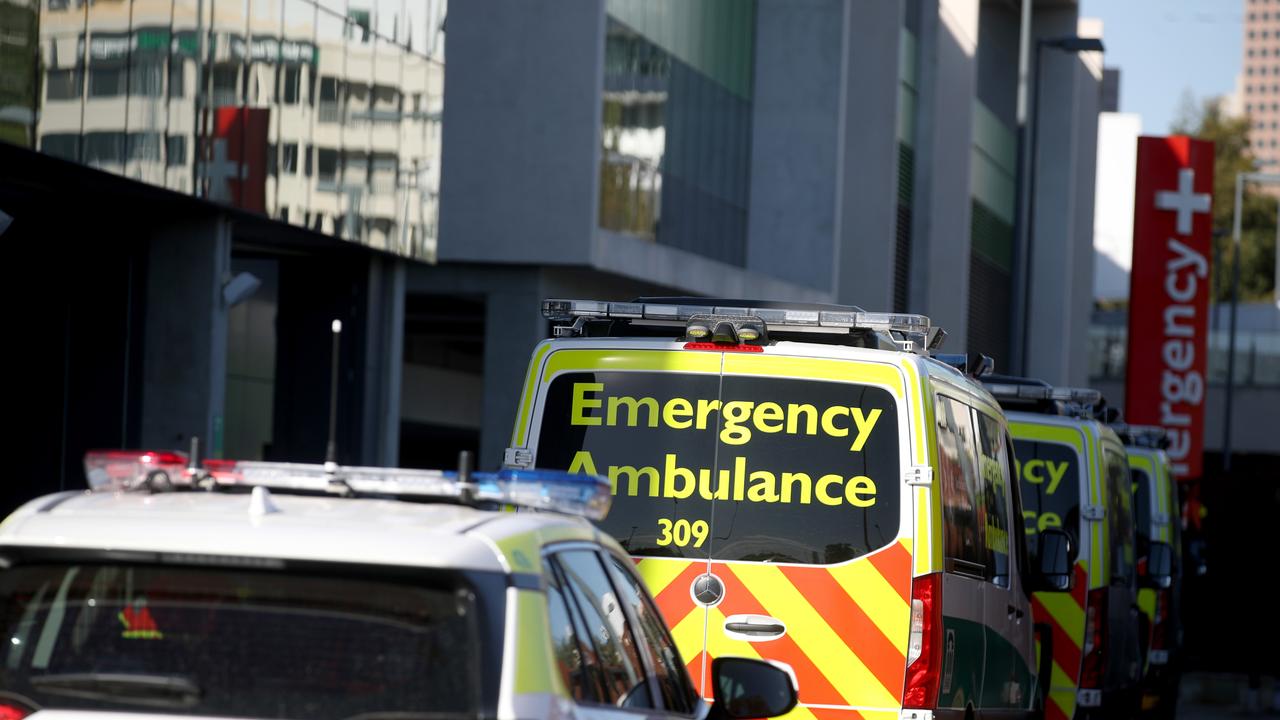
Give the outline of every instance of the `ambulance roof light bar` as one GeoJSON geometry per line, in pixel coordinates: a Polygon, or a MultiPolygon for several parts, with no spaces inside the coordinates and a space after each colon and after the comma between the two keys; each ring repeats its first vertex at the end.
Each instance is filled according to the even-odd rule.
{"type": "Polygon", "coordinates": [[[1103,399],[1100,391],[1088,388],[1059,387],[1049,386],[1012,384],[1008,383],[992,382],[984,384],[989,393],[998,399],[1002,398],[1022,400],[1053,400],[1091,406],[1099,403],[1103,399]]]}
{"type": "MultiPolygon", "coordinates": [[[[888,339],[900,350],[924,354],[939,347],[945,337],[943,329],[932,326],[928,317],[914,314],[866,312],[856,307],[829,306],[833,309],[703,305],[657,302],[614,302],[587,300],[549,299],[542,302],[542,314],[547,320],[572,324],[555,328],[556,337],[581,335],[586,321],[620,320],[640,325],[688,325],[703,337],[707,336],[707,321],[719,322],[733,320],[739,325],[756,321],[763,323],[765,332],[847,334],[855,330],[871,331],[888,339]]],[[[765,342],[768,337],[761,333],[751,341],[765,342]]]]}
{"type": "Polygon", "coordinates": [[[1124,423],[1115,423],[1108,426],[1129,446],[1156,449],[1167,449],[1170,442],[1166,428],[1158,426],[1134,425],[1124,423]]]}
{"type": "MultiPolygon", "coordinates": [[[[469,472],[469,479],[451,471],[345,466],[336,469],[343,480],[340,494],[356,497],[389,497],[411,499],[438,499],[466,504],[484,502],[551,511],[599,521],[607,515],[612,499],[610,480],[604,477],[550,470],[504,469],[495,473],[469,472]]],[[[97,492],[160,491],[179,489],[232,490],[258,488],[315,495],[332,495],[339,492],[332,481],[334,469],[325,464],[243,461],[206,461],[207,472],[194,476],[184,472],[188,460],[184,454],[137,451],[89,451],[84,460],[89,487],[97,492]]]]}
{"type": "Polygon", "coordinates": [[[1050,411],[1055,414],[1063,414],[1094,419],[1106,403],[1100,391],[1090,388],[1056,387],[1042,381],[999,375],[983,380],[984,388],[1003,406],[1013,405],[1013,409],[1023,409],[1023,406],[1030,405],[1040,412],[1050,411]]]}

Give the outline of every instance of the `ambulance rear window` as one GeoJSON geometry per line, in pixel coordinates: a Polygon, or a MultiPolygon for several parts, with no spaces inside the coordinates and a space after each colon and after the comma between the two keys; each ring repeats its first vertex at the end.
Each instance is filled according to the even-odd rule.
{"type": "Polygon", "coordinates": [[[1151,538],[1151,517],[1150,506],[1152,497],[1151,492],[1152,477],[1146,471],[1138,468],[1130,468],[1134,502],[1134,515],[1137,557],[1142,557],[1146,555],[1151,538]]]}
{"type": "Polygon", "coordinates": [[[660,373],[655,372],[573,372],[556,377],[546,391],[534,463],[540,467],[599,473],[614,481],[614,505],[602,526],[633,555],[816,564],[843,562],[891,543],[898,535],[900,491],[899,429],[895,400],[886,389],[858,384],[782,378],[660,373]]]}
{"type": "Polygon", "coordinates": [[[1080,496],[1080,467],[1078,455],[1072,447],[1059,443],[1014,439],[1016,464],[1020,485],[1028,546],[1033,567],[1037,561],[1037,543],[1039,531],[1054,527],[1063,528],[1078,541],[1080,516],[1079,500],[1080,496]]]}

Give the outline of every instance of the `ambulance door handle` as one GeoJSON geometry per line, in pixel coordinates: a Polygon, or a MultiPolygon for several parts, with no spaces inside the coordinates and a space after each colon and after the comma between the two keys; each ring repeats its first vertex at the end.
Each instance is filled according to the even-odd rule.
{"type": "Polygon", "coordinates": [[[1025,615],[1024,611],[1017,607],[1009,604],[1007,607],[1009,617],[1021,621],[1025,615]]]}
{"type": "Polygon", "coordinates": [[[779,620],[768,616],[750,614],[730,615],[724,623],[724,630],[726,635],[733,639],[752,641],[772,640],[782,636],[786,631],[786,625],[779,620]]]}

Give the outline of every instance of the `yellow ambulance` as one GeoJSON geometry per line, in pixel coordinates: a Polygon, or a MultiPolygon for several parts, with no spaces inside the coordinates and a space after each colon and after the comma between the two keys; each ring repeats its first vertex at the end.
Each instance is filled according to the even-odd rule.
{"type": "Polygon", "coordinates": [[[922,316],[865,312],[853,307],[681,298],[651,298],[628,302],[549,300],[542,304],[555,336],[534,348],[506,464],[600,474],[611,479],[614,506],[601,525],[635,558],[703,695],[710,696],[709,671],[713,658],[738,655],[784,662],[794,670],[800,691],[794,717],[840,719],[1039,717],[1041,701],[1029,599],[1034,591],[1070,587],[1072,557],[1067,533],[1048,530],[1036,572],[1027,563],[1010,435],[998,406],[974,378],[929,356],[943,335],[922,316]]]}
{"type": "Polygon", "coordinates": [[[1033,599],[1035,622],[1048,628],[1042,637],[1051,637],[1052,674],[1046,714],[1047,719],[1088,718],[1131,718],[1137,709],[1142,666],[1140,616],[1137,600],[1137,556],[1132,493],[1125,449],[1117,435],[1095,416],[1103,401],[1097,390],[1055,387],[1038,380],[988,375],[983,383],[1005,410],[1013,438],[1029,550],[1034,563],[1045,532],[1060,530],[1068,532],[1079,552],[1074,566],[1075,584],[1072,593],[1036,593],[1033,599]]]}
{"type": "Polygon", "coordinates": [[[1144,637],[1147,649],[1143,680],[1142,710],[1155,717],[1172,718],[1175,713],[1180,677],[1179,652],[1181,645],[1180,593],[1182,573],[1181,550],[1181,525],[1176,483],[1166,450],[1169,441],[1163,428],[1113,423],[1112,428],[1125,444],[1134,496],[1140,587],[1137,602],[1144,615],[1148,629],[1144,637]]]}

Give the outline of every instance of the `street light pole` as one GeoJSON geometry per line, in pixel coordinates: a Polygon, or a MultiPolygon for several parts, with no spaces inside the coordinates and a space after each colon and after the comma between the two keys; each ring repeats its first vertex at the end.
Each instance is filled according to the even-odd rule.
{"type": "Polygon", "coordinates": [[[1232,448],[1231,434],[1234,391],[1234,382],[1237,318],[1239,291],[1243,188],[1245,182],[1280,184],[1280,174],[1266,173],[1238,173],[1236,177],[1233,216],[1233,257],[1231,307],[1229,316],[1227,372],[1223,430],[1223,473],[1229,473],[1231,468],[1232,448]]]}
{"type": "Polygon", "coordinates": [[[1021,249],[1015,280],[1017,291],[1014,306],[1016,314],[1013,324],[1015,347],[1011,349],[1019,361],[1017,370],[1023,374],[1028,373],[1029,325],[1034,234],[1035,196],[1038,134],[1036,130],[1039,118],[1040,78],[1041,50],[1046,47],[1058,49],[1071,54],[1087,51],[1105,52],[1105,47],[1100,39],[1069,36],[1054,38],[1041,38],[1036,41],[1032,59],[1031,111],[1024,130],[1025,148],[1020,145],[1019,150],[1025,154],[1018,170],[1024,171],[1024,177],[1018,185],[1021,196],[1019,218],[1021,225],[1015,238],[1021,249]]]}

